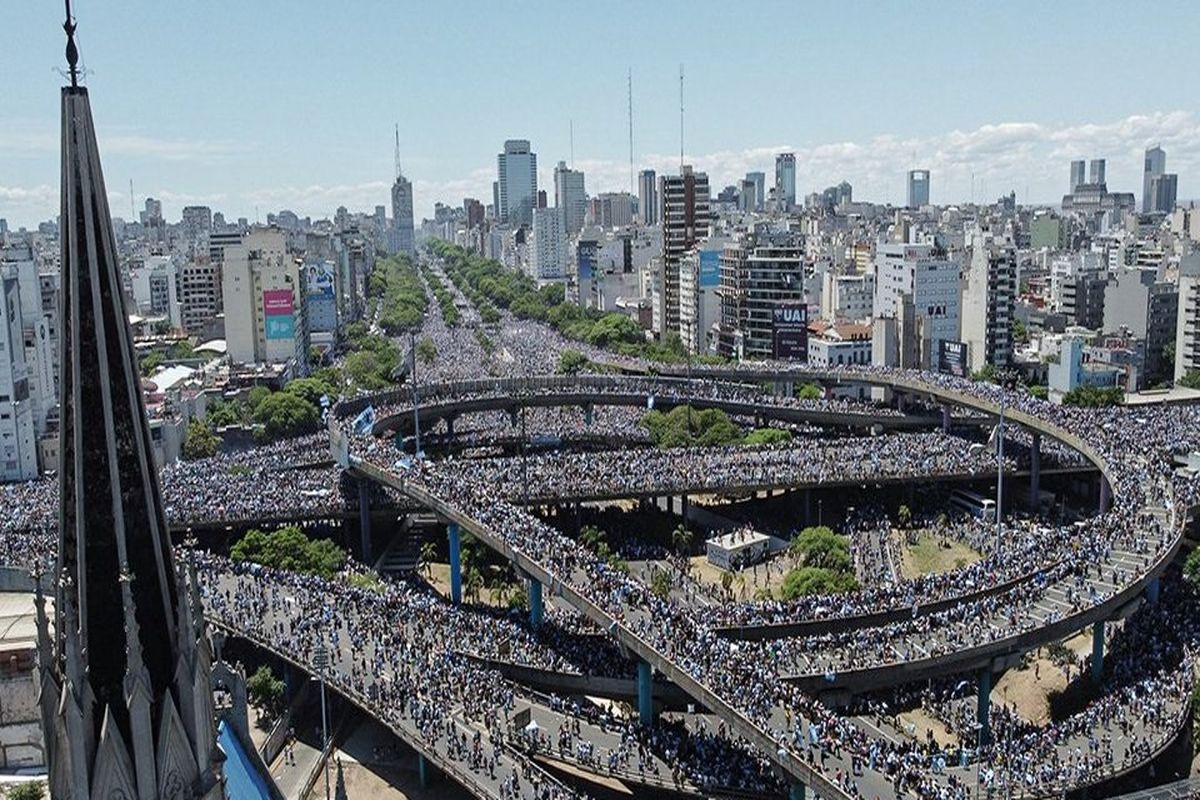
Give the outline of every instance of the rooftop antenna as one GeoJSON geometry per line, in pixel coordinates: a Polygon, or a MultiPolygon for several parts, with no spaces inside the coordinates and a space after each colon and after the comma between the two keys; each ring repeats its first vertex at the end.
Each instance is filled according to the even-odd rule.
{"type": "Polygon", "coordinates": [[[400,148],[398,122],[395,126],[395,152],[394,154],[396,178],[398,179],[402,176],[400,156],[400,148]]]}
{"type": "Polygon", "coordinates": [[[629,67],[627,85],[628,115],[629,139],[629,157],[630,179],[630,194],[633,195],[635,191],[634,156],[633,121],[632,108],[632,71],[629,67]]]}
{"type": "Polygon", "coordinates": [[[76,28],[76,24],[72,14],[70,0],[64,0],[65,6],[65,19],[63,28],[67,36],[67,41],[65,53],[68,65],[68,70],[72,88],[78,88],[79,66],[78,68],[79,55],[74,36],[76,28]]]}
{"type": "Polygon", "coordinates": [[[680,173],[682,176],[684,163],[684,68],[681,62],[679,75],[680,85],[680,173]]]}

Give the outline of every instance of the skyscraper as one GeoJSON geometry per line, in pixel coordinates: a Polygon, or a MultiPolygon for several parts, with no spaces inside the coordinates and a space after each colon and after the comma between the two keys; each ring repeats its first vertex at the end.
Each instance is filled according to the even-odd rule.
{"type": "Polygon", "coordinates": [[[62,89],[62,183],[61,208],[62,310],[60,345],[60,505],[53,634],[40,590],[36,596],[41,713],[51,794],[55,798],[222,798],[207,644],[203,636],[199,601],[176,570],[159,487],[133,343],[123,306],[117,255],[87,90],[78,85],[73,21],[66,22],[71,85],[62,89]]]}
{"type": "Polygon", "coordinates": [[[1095,185],[1106,184],[1106,159],[1092,159],[1089,164],[1089,178],[1088,183],[1095,185]]]}
{"type": "Polygon", "coordinates": [[[639,172],[638,180],[639,196],[639,204],[641,220],[644,225],[650,226],[659,224],[660,218],[657,193],[656,174],[653,169],[646,169],[639,172]]]}
{"type": "Polygon", "coordinates": [[[1165,165],[1166,159],[1165,152],[1158,145],[1145,151],[1143,182],[1142,207],[1142,213],[1149,213],[1155,210],[1150,185],[1153,178],[1165,173],[1165,165]]]}
{"type": "Polygon", "coordinates": [[[415,255],[412,183],[401,173],[398,125],[396,129],[395,162],[396,176],[391,192],[393,222],[389,238],[389,252],[411,256],[415,255]]]}
{"type": "Polygon", "coordinates": [[[755,195],[756,204],[755,208],[748,210],[761,211],[766,200],[765,174],[760,171],[747,172],[745,177],[747,181],[751,181],[755,187],[754,191],[755,195]]]}
{"type": "MultiPolygon", "coordinates": [[[[1011,244],[1000,240],[989,233],[976,233],[971,242],[971,258],[964,277],[961,313],[961,340],[966,344],[969,368],[973,371],[982,370],[985,366],[1006,367],[1012,360],[1013,352],[1012,327],[1013,309],[1017,290],[1016,279],[1017,270],[1015,250],[1011,244]]],[[[938,353],[931,353],[932,366],[936,366],[938,353]]]]}
{"type": "Polygon", "coordinates": [[[661,201],[663,234],[662,257],[652,294],[658,311],[656,331],[661,337],[680,331],[679,267],[682,256],[701,239],[708,236],[712,217],[710,203],[709,181],[706,173],[696,173],[690,165],[684,165],[681,176],[660,176],[659,196],[661,201]]]}
{"type": "Polygon", "coordinates": [[[562,231],[567,237],[576,234],[583,228],[587,207],[584,172],[567,168],[565,161],[560,161],[554,170],[555,193],[555,204],[562,219],[562,231]]]}
{"type": "Polygon", "coordinates": [[[1072,194],[1078,190],[1078,187],[1086,183],[1086,162],[1081,159],[1071,161],[1070,176],[1070,188],[1069,193],[1072,194]]]}
{"type": "Polygon", "coordinates": [[[1174,210],[1177,198],[1177,175],[1173,173],[1165,173],[1151,177],[1150,185],[1150,212],[1157,213],[1169,213],[1174,210]]]}
{"type": "Polygon", "coordinates": [[[504,145],[504,151],[498,155],[498,219],[511,225],[531,225],[533,209],[537,206],[537,160],[528,140],[507,140],[504,145]]]}
{"type": "Polygon", "coordinates": [[[787,151],[776,156],[775,179],[776,201],[781,210],[790,210],[795,206],[796,196],[796,177],[795,154],[787,151]]]}
{"type": "Polygon", "coordinates": [[[918,169],[909,171],[907,175],[907,196],[906,207],[916,209],[928,205],[930,201],[930,174],[929,170],[918,169]]]}

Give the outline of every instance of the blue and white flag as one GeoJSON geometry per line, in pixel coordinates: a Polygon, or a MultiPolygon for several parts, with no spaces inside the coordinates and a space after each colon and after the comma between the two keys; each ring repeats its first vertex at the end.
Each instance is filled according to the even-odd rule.
{"type": "Polygon", "coordinates": [[[352,424],[352,428],[357,435],[365,435],[369,432],[375,421],[375,411],[372,405],[369,405],[356,417],[352,424]]]}

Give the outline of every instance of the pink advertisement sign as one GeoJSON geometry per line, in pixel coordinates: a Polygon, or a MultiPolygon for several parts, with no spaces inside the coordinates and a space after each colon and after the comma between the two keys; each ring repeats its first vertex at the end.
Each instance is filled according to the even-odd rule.
{"type": "Polygon", "coordinates": [[[293,298],[291,289],[272,289],[263,291],[263,307],[265,316],[293,315],[293,298]]]}

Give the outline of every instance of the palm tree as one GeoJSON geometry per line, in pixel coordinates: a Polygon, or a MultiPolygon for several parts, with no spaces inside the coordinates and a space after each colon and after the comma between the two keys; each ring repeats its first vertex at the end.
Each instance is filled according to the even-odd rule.
{"type": "Polygon", "coordinates": [[[901,526],[906,528],[911,522],[912,518],[912,514],[911,510],[907,504],[903,504],[899,506],[898,513],[898,519],[901,526]]]}
{"type": "Polygon", "coordinates": [[[424,571],[428,580],[431,576],[431,569],[433,561],[436,556],[436,547],[432,541],[424,541],[420,548],[418,559],[419,561],[419,571],[424,571]]]}
{"type": "Polygon", "coordinates": [[[472,566],[467,571],[465,584],[466,594],[474,603],[478,603],[480,598],[480,593],[484,585],[484,580],[482,575],[478,569],[472,566]]]}
{"type": "Polygon", "coordinates": [[[676,526],[672,534],[672,543],[676,550],[681,556],[686,555],[689,551],[693,538],[693,533],[682,524],[676,526]]]}

